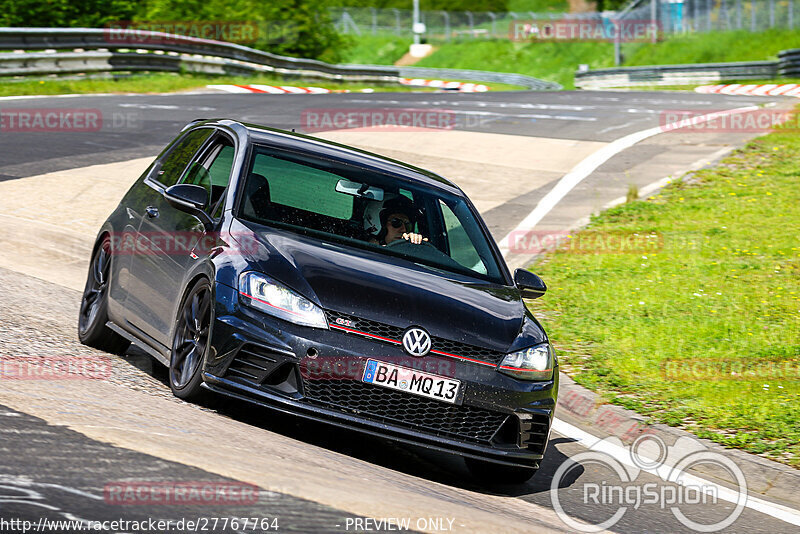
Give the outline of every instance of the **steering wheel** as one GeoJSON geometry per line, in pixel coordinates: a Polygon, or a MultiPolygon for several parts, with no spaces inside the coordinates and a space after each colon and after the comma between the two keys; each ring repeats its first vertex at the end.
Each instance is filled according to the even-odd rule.
{"type": "Polygon", "coordinates": [[[404,239],[399,239],[387,244],[387,248],[392,247],[397,252],[401,252],[410,256],[412,260],[415,259],[433,262],[441,267],[452,269],[458,271],[465,268],[446,254],[441,251],[429,241],[423,241],[418,245],[404,239]],[[419,245],[425,245],[423,248],[419,245]]]}
{"type": "Polygon", "coordinates": [[[408,240],[402,238],[391,242],[386,245],[388,247],[396,247],[400,245],[404,245],[405,244],[414,246],[425,245],[434,249],[438,251],[438,250],[433,244],[428,241],[424,240],[419,243],[420,244],[415,244],[408,240]]]}

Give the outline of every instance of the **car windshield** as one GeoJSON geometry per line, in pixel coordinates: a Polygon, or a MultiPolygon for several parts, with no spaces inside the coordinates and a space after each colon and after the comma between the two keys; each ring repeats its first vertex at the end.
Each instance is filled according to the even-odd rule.
{"type": "Polygon", "coordinates": [[[314,156],[255,145],[248,167],[238,216],[245,219],[372,250],[378,253],[396,256],[442,271],[470,276],[500,284],[505,283],[501,270],[475,215],[463,198],[434,188],[402,182],[391,176],[350,164],[314,156]],[[403,238],[403,234],[420,234],[422,242],[417,244],[403,238]]]}

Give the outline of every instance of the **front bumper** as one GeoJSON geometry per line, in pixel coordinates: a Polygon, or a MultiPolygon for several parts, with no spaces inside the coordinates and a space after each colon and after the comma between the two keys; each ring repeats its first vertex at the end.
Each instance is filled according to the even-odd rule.
{"type": "Polygon", "coordinates": [[[216,309],[211,348],[204,372],[205,386],[216,392],[303,417],[406,443],[508,465],[536,467],[543,456],[552,421],[557,394],[557,368],[552,382],[530,382],[517,380],[497,372],[492,367],[434,355],[419,359],[408,356],[397,346],[336,331],[297,326],[238,305],[235,289],[217,283],[216,309]],[[360,382],[367,359],[375,359],[457,379],[462,382],[462,392],[455,405],[360,382]]]}

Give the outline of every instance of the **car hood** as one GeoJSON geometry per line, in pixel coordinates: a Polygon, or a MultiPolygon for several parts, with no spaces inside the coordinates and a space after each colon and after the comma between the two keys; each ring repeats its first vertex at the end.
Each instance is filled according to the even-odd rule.
{"type": "Polygon", "coordinates": [[[453,274],[447,274],[392,256],[346,246],[256,224],[239,222],[252,239],[246,255],[246,262],[239,270],[251,269],[263,272],[309,298],[325,309],[404,328],[414,325],[426,329],[431,335],[499,351],[506,351],[521,331],[525,308],[517,289],[453,274]]]}

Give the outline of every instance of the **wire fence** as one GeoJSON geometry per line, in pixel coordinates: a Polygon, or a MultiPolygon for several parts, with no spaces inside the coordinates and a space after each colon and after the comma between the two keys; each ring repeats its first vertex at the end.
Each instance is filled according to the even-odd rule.
{"type": "MultiPolygon", "coordinates": [[[[508,12],[503,13],[458,11],[420,11],[421,22],[425,24],[426,30],[423,36],[429,40],[447,40],[463,38],[508,38],[514,21],[539,20],[590,20],[602,18],[600,13],[584,13],[578,14],[562,13],[508,12]]],[[[412,38],[413,15],[411,10],[367,8],[349,8],[330,8],[330,14],[338,31],[349,35],[393,35],[412,38]]]]}
{"type": "Polygon", "coordinates": [[[658,22],[660,31],[667,34],[697,32],[744,30],[758,32],[773,28],[794,29],[800,26],[795,0],[658,0],[654,2],[646,0],[623,15],[630,19],[653,18],[658,22]]]}
{"type": "MultiPolygon", "coordinates": [[[[540,24],[550,21],[590,21],[596,24],[608,25],[620,20],[649,21],[656,25],[660,36],[682,33],[741,30],[757,32],[773,28],[794,29],[800,27],[800,15],[797,11],[799,0],[642,0],[619,12],[554,13],[518,12],[420,11],[420,17],[426,28],[423,38],[435,41],[464,39],[514,38],[514,24],[527,21],[534,21],[540,24]]],[[[340,33],[354,35],[391,35],[412,37],[413,16],[411,9],[345,8],[330,8],[330,15],[340,33]]]]}

